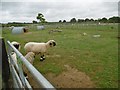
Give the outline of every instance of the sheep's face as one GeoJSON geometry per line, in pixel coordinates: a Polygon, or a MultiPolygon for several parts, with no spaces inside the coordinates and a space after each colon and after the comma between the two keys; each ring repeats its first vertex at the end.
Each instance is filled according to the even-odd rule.
{"type": "Polygon", "coordinates": [[[56,42],[53,40],[49,40],[48,43],[50,47],[56,46],[56,42]]]}
{"type": "Polygon", "coordinates": [[[13,41],[12,44],[16,49],[20,50],[20,43],[13,41]]]}

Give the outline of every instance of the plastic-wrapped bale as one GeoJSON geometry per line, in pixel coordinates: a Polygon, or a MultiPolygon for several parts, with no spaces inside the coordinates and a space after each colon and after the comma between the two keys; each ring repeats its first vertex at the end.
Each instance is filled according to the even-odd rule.
{"type": "Polygon", "coordinates": [[[20,34],[28,32],[28,31],[29,30],[24,27],[15,27],[12,29],[12,33],[15,34],[20,34]]]}
{"type": "Polygon", "coordinates": [[[46,28],[43,26],[37,26],[37,30],[44,30],[46,28]]]}

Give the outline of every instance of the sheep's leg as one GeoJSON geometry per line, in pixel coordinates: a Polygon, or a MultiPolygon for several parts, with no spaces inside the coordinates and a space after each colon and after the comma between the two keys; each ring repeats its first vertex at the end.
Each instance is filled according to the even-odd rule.
{"type": "Polygon", "coordinates": [[[41,61],[45,60],[43,58],[43,56],[41,56],[40,61],[41,61]]]}
{"type": "Polygon", "coordinates": [[[44,58],[40,57],[40,61],[43,61],[43,59],[44,58]]]}
{"type": "Polygon", "coordinates": [[[45,56],[43,54],[42,58],[43,56],[43,60],[45,60],[45,56]]]}
{"type": "Polygon", "coordinates": [[[40,59],[40,61],[41,61],[45,60],[45,56],[43,54],[40,59]]]}
{"type": "Polygon", "coordinates": [[[23,71],[25,77],[28,78],[28,77],[27,73],[23,71]]]}

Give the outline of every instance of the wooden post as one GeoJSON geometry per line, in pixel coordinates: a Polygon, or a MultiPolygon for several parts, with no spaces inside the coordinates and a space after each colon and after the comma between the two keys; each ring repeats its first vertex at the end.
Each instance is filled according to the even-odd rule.
{"type": "MultiPolygon", "coordinates": [[[[8,59],[7,53],[5,45],[4,38],[0,38],[0,49],[2,54],[2,58],[0,55],[0,62],[2,61],[2,69],[1,68],[2,72],[2,88],[9,88],[9,83],[8,83],[10,75],[10,71],[8,59]]],[[[1,64],[1,63],[0,63],[0,64],[1,64]]]]}

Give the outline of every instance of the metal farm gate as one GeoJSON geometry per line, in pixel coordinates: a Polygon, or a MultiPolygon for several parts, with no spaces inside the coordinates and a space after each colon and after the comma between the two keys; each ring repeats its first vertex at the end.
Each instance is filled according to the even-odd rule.
{"type": "Polygon", "coordinates": [[[19,88],[28,89],[32,90],[33,89],[31,85],[30,84],[30,83],[26,78],[23,73],[22,64],[24,64],[29,71],[30,73],[37,82],[41,88],[48,89],[50,88],[55,89],[53,86],[41,73],[30,63],[28,61],[10,42],[11,41],[7,41],[8,49],[8,59],[9,63],[10,71],[12,78],[13,84],[13,88],[19,88]],[[11,55],[12,52],[15,52],[17,56],[17,63],[15,63],[15,59],[14,61],[11,55]]]}

